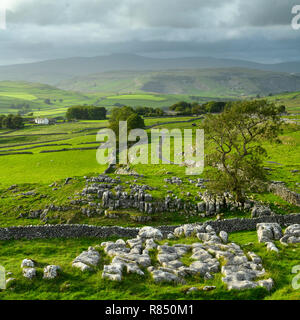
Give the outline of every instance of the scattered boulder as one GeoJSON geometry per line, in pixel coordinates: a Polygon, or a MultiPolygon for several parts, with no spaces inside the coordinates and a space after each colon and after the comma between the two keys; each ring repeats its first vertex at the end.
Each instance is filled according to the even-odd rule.
{"type": "Polygon", "coordinates": [[[277,253],[279,252],[279,250],[275,245],[273,242],[266,242],[267,250],[269,251],[273,251],[277,253]]]}
{"type": "Polygon", "coordinates": [[[138,234],[140,238],[147,239],[152,239],[159,240],[163,239],[163,235],[161,231],[158,229],[151,227],[142,227],[144,228],[140,229],[139,234],[138,234]]]}
{"type": "Polygon", "coordinates": [[[286,228],[284,235],[280,240],[281,243],[283,244],[287,244],[300,243],[300,224],[293,224],[286,228]]]}
{"type": "Polygon", "coordinates": [[[261,205],[257,206],[254,206],[251,211],[251,214],[252,218],[259,217],[268,216],[272,215],[272,212],[270,208],[266,206],[262,206],[261,205]]]}
{"type": "Polygon", "coordinates": [[[30,259],[24,259],[21,264],[21,268],[33,268],[35,265],[34,261],[30,259]]]}
{"type": "Polygon", "coordinates": [[[78,268],[83,271],[90,270],[93,268],[91,267],[96,267],[98,264],[100,260],[100,256],[99,252],[94,249],[93,247],[89,247],[87,251],[83,251],[79,256],[75,258],[72,264],[72,266],[78,268]]]}
{"type": "Polygon", "coordinates": [[[46,279],[55,279],[58,275],[61,270],[61,267],[56,265],[49,265],[44,268],[44,274],[43,278],[46,279]]]}
{"type": "Polygon", "coordinates": [[[35,277],[36,277],[36,269],[34,268],[24,268],[23,271],[23,275],[25,278],[32,279],[35,277]]]}
{"type": "Polygon", "coordinates": [[[282,236],[282,231],[280,225],[277,223],[260,223],[256,225],[258,238],[258,241],[262,243],[263,242],[272,242],[272,240],[279,240],[282,236]]]}
{"type": "Polygon", "coordinates": [[[270,279],[262,280],[261,280],[257,282],[259,286],[260,286],[268,290],[269,291],[273,288],[274,284],[274,283],[273,279],[269,278],[270,279]]]}
{"type": "Polygon", "coordinates": [[[88,271],[92,271],[93,269],[89,266],[81,262],[73,262],[72,266],[79,269],[83,272],[88,271]]]}
{"type": "Polygon", "coordinates": [[[227,232],[223,231],[222,230],[219,234],[220,240],[221,238],[222,242],[226,244],[228,241],[228,236],[227,232]]]}
{"type": "Polygon", "coordinates": [[[205,286],[203,289],[203,291],[211,291],[216,289],[216,286],[205,286]]]}
{"type": "Polygon", "coordinates": [[[152,273],[153,280],[157,283],[164,282],[172,282],[179,283],[183,281],[179,278],[179,277],[172,273],[165,271],[155,269],[152,273]]]}
{"type": "Polygon", "coordinates": [[[228,290],[243,290],[255,288],[259,285],[258,284],[252,281],[244,280],[242,281],[233,281],[228,284],[228,290]]]}
{"type": "Polygon", "coordinates": [[[193,287],[189,288],[186,292],[186,294],[191,294],[191,293],[199,291],[199,288],[195,287],[193,287]]]}

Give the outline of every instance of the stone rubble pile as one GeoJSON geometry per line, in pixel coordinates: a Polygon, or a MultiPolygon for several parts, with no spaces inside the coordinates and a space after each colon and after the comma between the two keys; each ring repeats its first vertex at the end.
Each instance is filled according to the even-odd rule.
{"type": "MultiPolygon", "coordinates": [[[[252,217],[260,217],[274,215],[269,207],[248,199],[243,203],[236,202],[232,195],[226,192],[218,196],[205,192],[198,191],[196,196],[192,196],[189,191],[181,197],[175,195],[171,190],[166,190],[166,196],[159,199],[154,199],[150,192],[156,189],[148,185],[133,183],[130,181],[125,181],[123,185],[120,177],[112,178],[104,174],[94,177],[85,177],[86,185],[80,193],[76,194],[75,198],[69,198],[70,202],[70,206],[56,206],[52,204],[43,209],[35,210],[20,214],[18,218],[39,219],[47,224],[48,220],[49,211],[62,212],[73,210],[80,210],[82,214],[88,217],[99,216],[104,215],[108,218],[114,219],[120,217],[112,211],[127,209],[133,209],[140,212],[140,215],[129,215],[129,218],[136,222],[147,222],[152,220],[151,215],[158,213],[172,213],[176,212],[190,216],[197,216],[206,217],[218,215],[223,211],[251,211],[252,217]]],[[[188,179],[188,182],[194,185],[198,188],[205,189],[205,184],[208,180],[199,178],[197,179],[188,179]]],[[[184,182],[180,177],[165,178],[164,181],[170,184],[182,185],[184,182]]],[[[59,217],[59,214],[53,217],[59,217]]]]}
{"type": "MultiPolygon", "coordinates": [[[[120,209],[135,209],[141,212],[149,215],[160,212],[179,212],[191,215],[212,216],[218,214],[224,209],[232,211],[239,210],[244,210],[248,211],[252,209],[252,217],[259,217],[273,214],[269,208],[249,200],[244,203],[239,203],[234,200],[231,194],[226,192],[220,196],[214,196],[206,192],[202,193],[198,191],[198,196],[195,197],[195,201],[200,201],[195,203],[186,198],[181,199],[173,194],[168,194],[164,198],[155,200],[149,192],[155,189],[147,185],[132,184],[127,181],[130,191],[126,192],[119,179],[113,179],[105,175],[86,179],[87,184],[80,194],[84,199],[71,200],[71,204],[76,205],[88,205],[82,209],[83,214],[88,216],[102,214],[105,209],[112,211],[120,209]]],[[[176,176],[171,178],[165,178],[164,181],[171,184],[181,185],[184,181],[176,176]]],[[[197,187],[203,188],[204,184],[207,180],[201,179],[193,180],[189,179],[189,182],[193,184],[197,187]]],[[[192,196],[188,192],[187,197],[192,196]]],[[[172,191],[167,192],[172,193],[172,191]]]]}
{"type": "MultiPolygon", "coordinates": [[[[101,243],[101,247],[103,248],[106,255],[111,258],[111,263],[103,266],[102,278],[114,281],[122,281],[125,274],[134,273],[144,277],[147,270],[150,273],[154,282],[158,283],[162,282],[185,283],[184,277],[199,275],[205,279],[212,279],[216,273],[221,272],[223,275],[222,281],[226,284],[229,290],[234,289],[239,290],[253,288],[260,286],[270,290],[273,285],[273,279],[258,280],[266,274],[262,264],[261,258],[252,252],[245,253],[236,243],[228,243],[228,235],[225,231],[221,231],[218,235],[210,225],[204,226],[187,224],[175,229],[173,234],[174,238],[178,238],[196,236],[200,241],[190,244],[183,244],[179,243],[172,245],[166,243],[159,245],[156,241],[163,240],[163,235],[160,230],[152,227],[145,227],[140,230],[137,237],[126,241],[120,239],[115,242],[110,241],[101,243]],[[191,261],[189,265],[185,265],[181,260],[183,257],[189,255],[191,261]],[[156,253],[156,259],[153,261],[153,253],[156,253]]],[[[73,261],[73,266],[79,268],[83,271],[92,269],[86,266],[95,266],[99,263],[100,255],[94,248],[89,248],[89,250],[84,252],[73,261]]],[[[213,290],[208,287],[207,290],[213,290]]]]}
{"type": "Polygon", "coordinates": [[[286,228],[283,236],[280,240],[281,243],[283,244],[287,244],[300,243],[300,224],[295,224],[286,228]]]}
{"type": "MultiPolygon", "coordinates": [[[[21,267],[23,271],[23,276],[28,279],[32,279],[36,277],[37,275],[36,264],[33,260],[29,259],[24,259],[21,264],[21,267]]],[[[56,265],[49,265],[44,268],[43,277],[45,279],[56,279],[61,271],[61,267],[56,265]]]]}
{"type": "Polygon", "coordinates": [[[279,250],[276,246],[273,241],[276,240],[280,240],[280,243],[284,245],[292,244],[296,243],[300,243],[300,224],[295,224],[288,226],[285,230],[283,235],[281,227],[278,223],[258,223],[257,226],[257,231],[258,241],[266,244],[267,250],[270,251],[279,252],[279,250]]]}

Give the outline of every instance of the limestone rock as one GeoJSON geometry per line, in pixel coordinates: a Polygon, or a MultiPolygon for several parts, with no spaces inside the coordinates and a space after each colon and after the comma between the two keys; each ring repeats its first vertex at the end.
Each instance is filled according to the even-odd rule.
{"type": "Polygon", "coordinates": [[[277,223],[260,223],[256,225],[257,230],[258,240],[260,242],[272,242],[272,240],[279,240],[282,236],[282,231],[280,225],[277,223]]]}
{"type": "Polygon", "coordinates": [[[203,289],[203,291],[211,291],[217,288],[216,287],[216,286],[205,286],[203,289]]]}
{"type": "Polygon", "coordinates": [[[156,240],[160,240],[163,239],[163,235],[161,231],[155,228],[151,227],[143,227],[139,232],[139,237],[142,238],[150,239],[151,238],[156,240]]]}
{"type": "Polygon", "coordinates": [[[228,236],[227,232],[223,231],[222,230],[219,234],[220,240],[221,238],[222,242],[226,244],[228,241],[228,236]]]}
{"type": "Polygon", "coordinates": [[[300,243],[300,224],[295,224],[286,228],[284,235],[280,240],[281,243],[284,244],[300,243]]]}
{"type": "Polygon", "coordinates": [[[275,245],[273,242],[266,242],[267,250],[269,251],[273,251],[278,253],[279,251],[279,250],[275,245]]]}
{"type": "Polygon", "coordinates": [[[255,288],[259,285],[257,283],[250,281],[245,280],[243,281],[234,281],[229,283],[228,286],[228,290],[242,290],[255,288]]]}
{"type": "Polygon", "coordinates": [[[43,278],[46,279],[55,279],[58,275],[61,270],[61,267],[56,265],[49,265],[44,268],[44,274],[43,278]]]}
{"type": "Polygon", "coordinates": [[[191,294],[191,293],[199,291],[199,288],[195,287],[193,287],[189,288],[186,292],[186,294],[191,294]]]}
{"type": "Polygon", "coordinates": [[[36,269],[34,268],[24,268],[23,271],[23,275],[25,278],[32,279],[35,277],[36,277],[36,269]]]}
{"type": "Polygon", "coordinates": [[[84,272],[87,271],[92,271],[93,269],[89,266],[87,265],[82,262],[73,262],[72,266],[79,269],[84,272]]]}
{"type": "Polygon", "coordinates": [[[270,279],[262,280],[261,280],[257,282],[259,286],[263,287],[269,291],[273,288],[274,284],[274,283],[273,279],[269,278],[270,279]]]}
{"type": "Polygon", "coordinates": [[[24,259],[21,264],[21,268],[33,268],[35,265],[34,261],[33,261],[30,259],[24,259]]]}
{"type": "Polygon", "coordinates": [[[176,275],[169,272],[164,271],[160,270],[155,270],[152,272],[152,276],[154,280],[156,283],[165,282],[173,282],[177,283],[181,282],[180,278],[176,276],[176,275]]]}
{"type": "Polygon", "coordinates": [[[84,251],[78,256],[74,259],[72,266],[78,268],[83,271],[91,270],[92,268],[90,267],[96,267],[98,264],[100,260],[100,256],[99,252],[94,249],[95,248],[90,247],[87,251],[84,251]]]}
{"type": "Polygon", "coordinates": [[[266,206],[254,206],[251,212],[252,219],[253,218],[258,217],[269,216],[273,213],[272,212],[270,208],[266,206]]]}

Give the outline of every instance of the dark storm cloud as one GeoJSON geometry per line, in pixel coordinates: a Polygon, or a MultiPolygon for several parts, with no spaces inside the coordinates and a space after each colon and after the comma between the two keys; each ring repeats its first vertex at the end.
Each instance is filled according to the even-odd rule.
{"type": "Polygon", "coordinates": [[[298,2],[294,0],[253,0],[251,1],[239,1],[239,9],[238,7],[239,15],[238,20],[240,24],[254,26],[263,26],[286,25],[290,25],[291,21],[291,15],[292,7],[298,2]]]}
{"type": "Polygon", "coordinates": [[[4,31],[0,30],[0,64],[72,56],[93,56],[118,52],[153,54],[163,52],[167,55],[205,55],[235,57],[252,60],[271,61],[297,59],[297,54],[300,50],[300,32],[293,30],[290,25],[292,17],[291,10],[295,2],[288,0],[175,0],[36,0],[6,0],[8,7],[7,18],[8,28],[4,31]]]}
{"type": "Polygon", "coordinates": [[[152,27],[192,28],[204,26],[209,24],[214,26],[220,22],[225,22],[229,25],[234,26],[249,25],[254,26],[277,25],[286,25],[290,23],[291,9],[295,4],[295,0],[209,0],[131,0],[62,0],[58,1],[52,0],[11,0],[13,10],[8,15],[11,22],[20,24],[27,23],[41,25],[75,24],[84,23],[97,23],[111,25],[126,21],[129,24],[135,24],[152,27]]]}

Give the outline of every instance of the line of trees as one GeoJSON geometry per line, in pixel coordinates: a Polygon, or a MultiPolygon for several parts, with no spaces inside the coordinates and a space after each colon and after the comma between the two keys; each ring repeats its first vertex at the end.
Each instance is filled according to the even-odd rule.
{"type": "Polygon", "coordinates": [[[135,108],[135,112],[139,115],[147,117],[151,117],[162,116],[165,114],[163,110],[159,108],[145,107],[140,106],[135,108]]]}
{"type": "Polygon", "coordinates": [[[66,118],[69,120],[105,120],[107,111],[104,107],[86,106],[74,106],[67,109],[66,118]]]}
{"type": "Polygon", "coordinates": [[[19,115],[14,115],[10,114],[6,116],[4,115],[0,115],[0,128],[17,129],[23,128],[24,126],[23,118],[19,115]]]}
{"type": "Polygon", "coordinates": [[[179,115],[189,115],[196,114],[198,115],[208,113],[219,113],[224,111],[225,107],[231,102],[215,101],[211,101],[201,105],[195,102],[191,103],[183,101],[181,101],[169,107],[169,110],[174,111],[179,115]]]}

